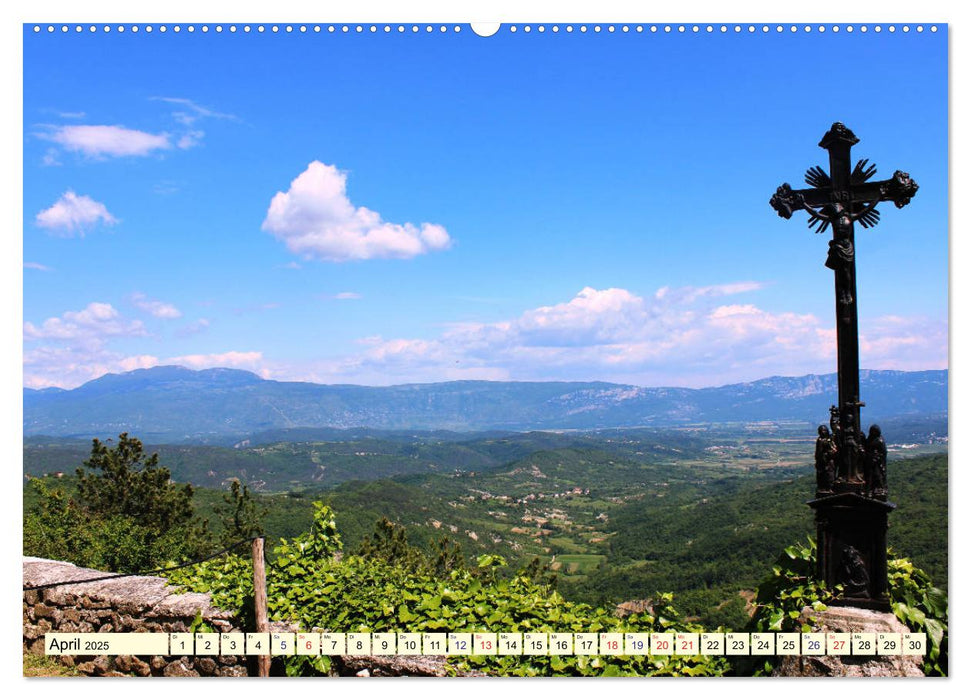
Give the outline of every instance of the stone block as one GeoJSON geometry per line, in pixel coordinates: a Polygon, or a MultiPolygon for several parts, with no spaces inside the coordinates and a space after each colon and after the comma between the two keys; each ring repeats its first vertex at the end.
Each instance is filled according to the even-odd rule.
{"type": "Polygon", "coordinates": [[[56,609],[43,603],[38,603],[33,606],[33,613],[35,617],[47,618],[50,619],[54,617],[56,609]]]}
{"type": "Polygon", "coordinates": [[[197,657],[194,662],[195,668],[199,671],[200,675],[213,676],[217,668],[217,663],[212,657],[197,657]]]}
{"type": "Polygon", "coordinates": [[[135,656],[125,655],[120,655],[115,658],[114,664],[116,669],[125,673],[133,673],[139,676],[149,676],[151,673],[151,668],[149,664],[135,656]]]}
{"type": "Polygon", "coordinates": [[[187,659],[183,657],[172,662],[165,666],[162,674],[167,677],[198,677],[199,673],[192,669],[187,659]]]}
{"type": "Polygon", "coordinates": [[[112,663],[108,656],[98,656],[92,661],[96,675],[104,675],[112,670],[112,663]]]}
{"type": "Polygon", "coordinates": [[[237,666],[218,667],[215,675],[219,677],[245,677],[248,675],[244,667],[237,666]]]}
{"type": "MultiPolygon", "coordinates": [[[[837,677],[923,677],[920,657],[907,656],[785,656],[772,675],[804,677],[816,676],[837,677]]],[[[833,606],[822,612],[815,612],[809,607],[804,608],[798,621],[811,626],[814,632],[835,633],[870,632],[875,633],[883,632],[906,633],[910,630],[891,613],[859,608],[833,606]]]]}

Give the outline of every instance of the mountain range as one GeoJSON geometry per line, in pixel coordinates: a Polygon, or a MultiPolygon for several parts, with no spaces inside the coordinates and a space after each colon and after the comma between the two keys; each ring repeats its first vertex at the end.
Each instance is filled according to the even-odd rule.
{"type": "MultiPolygon", "coordinates": [[[[163,366],[100,377],[74,389],[23,389],[23,435],[74,436],[111,436],[126,431],[144,438],[184,441],[216,436],[241,436],[277,429],[365,427],[388,430],[450,430],[454,431],[590,429],[777,420],[825,422],[837,395],[836,374],[767,378],[752,382],[700,389],[661,387],[652,388],[599,382],[515,382],[467,381],[389,386],[328,385],[267,380],[247,371],[221,368],[196,371],[177,366],[163,366]]],[[[946,414],[948,406],[948,370],[909,371],[861,371],[861,391],[868,406],[864,411],[864,422],[890,416],[946,414]]]]}

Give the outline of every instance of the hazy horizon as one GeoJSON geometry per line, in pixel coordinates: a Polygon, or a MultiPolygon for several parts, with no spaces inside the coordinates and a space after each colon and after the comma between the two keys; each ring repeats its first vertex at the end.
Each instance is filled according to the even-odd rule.
{"type": "MultiPolygon", "coordinates": [[[[668,384],[660,385],[643,385],[608,381],[600,379],[544,380],[465,380],[459,379],[422,382],[405,382],[386,384],[362,384],[350,382],[340,382],[326,383],[261,377],[258,373],[243,368],[223,367],[210,367],[195,369],[181,365],[157,365],[147,368],[141,368],[120,372],[110,372],[73,386],[68,387],[52,386],[37,388],[24,386],[23,388],[34,391],[42,391],[46,389],[56,389],[64,391],[70,391],[108,376],[120,376],[159,369],[182,369],[192,372],[201,372],[213,370],[226,370],[248,373],[263,381],[271,381],[283,383],[309,383],[324,386],[358,386],[372,388],[386,388],[411,385],[442,384],[456,382],[471,381],[489,383],[576,383],[591,384],[598,383],[649,389],[697,389],[718,388],[740,384],[754,383],[776,378],[787,379],[799,379],[807,377],[816,377],[835,376],[836,371],[795,375],[769,375],[748,381],[708,385],[692,386],[668,384]]],[[[932,372],[949,372],[949,367],[906,370],[861,368],[861,374],[872,372],[898,372],[909,373],[932,372]]]]}

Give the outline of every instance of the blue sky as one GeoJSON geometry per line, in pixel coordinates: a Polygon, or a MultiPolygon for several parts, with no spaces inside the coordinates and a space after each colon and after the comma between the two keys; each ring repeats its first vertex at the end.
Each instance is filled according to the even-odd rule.
{"type": "Polygon", "coordinates": [[[906,169],[922,187],[908,208],[884,205],[879,227],[857,231],[862,365],[873,369],[947,368],[947,32],[888,32],[692,34],[524,31],[483,38],[470,33],[263,33],[24,33],[24,385],[72,387],[102,374],[161,364],[241,367],[278,379],[377,384],[458,379],[597,379],[651,385],[705,386],[786,374],[834,372],[832,273],[823,266],[827,241],[806,228],[801,215],[784,222],[767,204],[782,181],[800,184],[806,167],[827,162],[816,143],[833,121],[842,119],[861,139],[853,154],[877,163],[880,179],[906,169]]]}

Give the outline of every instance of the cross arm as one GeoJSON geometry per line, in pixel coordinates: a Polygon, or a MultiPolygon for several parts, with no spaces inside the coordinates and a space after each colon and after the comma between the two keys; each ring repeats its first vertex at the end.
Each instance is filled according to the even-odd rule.
{"type": "Polygon", "coordinates": [[[840,190],[830,187],[822,187],[794,190],[786,183],[779,187],[769,202],[781,217],[789,219],[794,211],[806,209],[815,209],[831,204],[853,205],[866,203],[873,204],[882,201],[892,201],[896,207],[901,208],[909,203],[918,190],[918,186],[907,173],[897,170],[892,178],[886,180],[854,184],[847,190],[840,190]]]}

